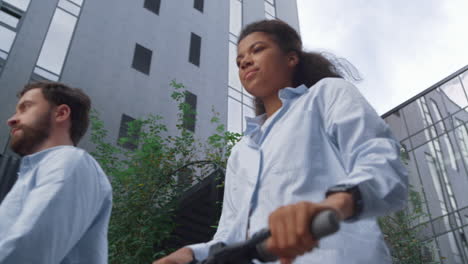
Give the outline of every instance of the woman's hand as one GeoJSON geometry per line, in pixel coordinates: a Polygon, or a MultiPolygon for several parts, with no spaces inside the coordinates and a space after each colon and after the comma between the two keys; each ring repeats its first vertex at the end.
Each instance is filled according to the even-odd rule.
{"type": "Polygon", "coordinates": [[[193,253],[191,249],[189,248],[180,248],[180,249],[174,252],[167,256],[157,260],[152,263],[154,264],[183,264],[190,263],[193,259],[193,253]]]}
{"type": "Polygon", "coordinates": [[[353,202],[350,194],[342,192],[330,195],[325,201],[318,203],[314,203],[305,201],[294,204],[281,207],[269,215],[269,228],[272,235],[267,241],[267,250],[273,253],[279,257],[282,264],[290,264],[296,257],[308,252],[318,245],[318,241],[312,236],[310,229],[312,219],[320,212],[327,209],[334,210],[338,215],[340,219],[344,219],[352,215],[353,202]]]}

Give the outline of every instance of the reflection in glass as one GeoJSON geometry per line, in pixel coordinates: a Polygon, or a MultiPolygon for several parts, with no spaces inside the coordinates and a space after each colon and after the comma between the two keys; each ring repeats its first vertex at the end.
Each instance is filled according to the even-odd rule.
{"type": "Polygon", "coordinates": [[[386,117],[385,120],[389,125],[391,127],[392,131],[398,140],[402,140],[408,137],[408,133],[406,128],[402,114],[398,111],[386,117]]]}
{"type": "Polygon", "coordinates": [[[465,72],[459,75],[459,77],[464,87],[465,92],[468,94],[468,71],[465,71],[465,72]]]}
{"type": "MultiPolygon", "coordinates": [[[[425,157],[433,183],[434,188],[435,188],[440,208],[442,212],[442,215],[447,214],[448,211],[446,207],[444,195],[441,187],[442,185],[440,181],[439,168],[438,164],[437,164],[435,159],[431,154],[427,153],[425,153],[425,157]]],[[[450,230],[450,226],[449,225],[447,221],[446,230],[450,230]]],[[[433,143],[428,143],[431,144],[433,143]]]]}
{"type": "Polygon", "coordinates": [[[8,56],[8,53],[4,51],[0,50],[0,58],[4,60],[6,60],[8,56]]]}
{"type": "Polygon", "coordinates": [[[438,249],[436,244],[435,239],[432,240],[427,242],[424,246],[422,254],[423,258],[422,260],[423,262],[421,263],[439,263],[440,259],[439,253],[439,249],[438,249]]]}
{"type": "MultiPolygon", "coordinates": [[[[441,137],[443,138],[447,147],[449,155],[450,161],[450,162],[452,169],[458,171],[458,167],[456,161],[455,154],[453,150],[452,145],[448,136],[445,133],[445,135],[441,137]]],[[[441,114],[438,106],[436,102],[431,98],[430,100],[431,106],[435,115],[435,119],[440,122],[436,123],[438,124],[440,128],[442,132],[442,133],[446,132],[445,124],[444,123],[441,119],[441,114]]]]}
{"type": "Polygon", "coordinates": [[[231,33],[229,35],[229,41],[233,43],[237,43],[238,38],[234,35],[231,33]]]}
{"type": "Polygon", "coordinates": [[[53,81],[58,81],[59,79],[59,77],[58,76],[47,71],[41,68],[37,67],[34,68],[34,73],[48,80],[53,81]]]}
{"type": "Polygon", "coordinates": [[[434,122],[427,106],[427,103],[424,97],[421,97],[420,99],[416,101],[420,111],[423,118],[422,118],[424,126],[425,129],[424,132],[426,136],[427,140],[434,138],[437,136],[435,127],[433,125],[434,122]]]}
{"type": "Polygon", "coordinates": [[[26,11],[30,2],[30,0],[3,0],[4,3],[7,3],[23,11],[26,11]]]}
{"type": "Polygon", "coordinates": [[[244,130],[247,126],[245,117],[255,117],[255,111],[251,108],[243,104],[242,108],[243,112],[243,113],[242,121],[243,125],[244,130]]]}
{"type": "MultiPolygon", "coordinates": [[[[243,104],[243,116],[246,117],[255,117],[255,113],[254,109],[250,107],[245,104],[243,104]]],[[[245,119],[244,117],[243,119],[245,119]]]]}
{"type": "Polygon", "coordinates": [[[444,259],[444,263],[462,264],[464,263],[460,255],[455,238],[454,234],[453,232],[449,232],[439,237],[437,237],[437,238],[440,249],[440,256],[444,259]]]}
{"type": "Polygon", "coordinates": [[[83,1],[84,0],[69,0],[80,6],[82,5],[83,1]]]}
{"type": "Polygon", "coordinates": [[[276,15],[275,8],[273,5],[266,1],[264,3],[265,8],[265,12],[269,13],[270,15],[274,16],[276,15]]]}
{"type": "Polygon", "coordinates": [[[2,26],[0,26],[0,50],[1,50],[8,53],[9,52],[16,35],[17,34],[13,31],[2,26]]]}
{"type": "Polygon", "coordinates": [[[67,52],[73,33],[73,32],[77,19],[73,16],[60,9],[56,9],[55,13],[53,17],[37,62],[37,65],[58,75],[60,74],[67,52]]]}
{"type": "Polygon", "coordinates": [[[456,127],[455,129],[457,141],[459,144],[464,162],[468,167],[468,132],[464,122],[457,118],[455,118],[455,123],[456,127]]]}
{"type": "Polygon", "coordinates": [[[243,104],[244,104],[253,108],[254,108],[253,101],[252,97],[249,95],[245,93],[243,93],[243,102],[242,100],[243,104]]]}
{"type": "Polygon", "coordinates": [[[440,87],[441,93],[441,94],[444,98],[446,103],[446,106],[449,112],[454,112],[468,105],[468,101],[466,97],[465,93],[461,85],[460,81],[456,76],[455,78],[444,84],[440,87]]]}
{"type": "Polygon", "coordinates": [[[239,100],[237,101],[241,101],[242,100],[241,93],[238,91],[229,87],[228,90],[228,95],[233,98],[239,100]]]}
{"type": "Polygon", "coordinates": [[[238,0],[230,0],[230,32],[235,35],[238,36],[241,30],[242,24],[242,3],[238,0]]]}
{"type": "Polygon", "coordinates": [[[272,20],[277,19],[275,17],[266,12],[265,13],[265,18],[268,20],[272,20]]]}
{"type": "Polygon", "coordinates": [[[242,133],[242,125],[241,121],[242,115],[241,103],[233,99],[228,97],[228,131],[240,133],[242,133]]]}
{"type": "Polygon", "coordinates": [[[0,22],[2,22],[6,24],[7,25],[11,26],[12,28],[16,28],[19,22],[19,18],[12,15],[12,14],[5,12],[5,10],[1,9],[0,10],[0,22]]]}
{"type": "Polygon", "coordinates": [[[229,86],[238,90],[241,91],[241,83],[239,79],[238,72],[238,68],[236,63],[237,51],[237,46],[231,42],[229,42],[229,61],[228,63],[229,67],[228,82],[229,86]]]}
{"type": "Polygon", "coordinates": [[[66,11],[67,11],[75,15],[76,16],[78,16],[80,12],[80,7],[66,0],[60,0],[58,4],[58,6],[66,11]]]}

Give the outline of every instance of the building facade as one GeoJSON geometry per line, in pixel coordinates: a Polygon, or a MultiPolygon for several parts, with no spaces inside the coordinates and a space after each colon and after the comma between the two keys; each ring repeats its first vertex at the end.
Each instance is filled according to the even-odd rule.
{"type": "Polygon", "coordinates": [[[421,194],[425,211],[427,217],[420,223],[426,223],[420,239],[431,241],[435,253],[434,260],[443,263],[457,264],[468,263],[468,244],[467,240],[468,230],[468,108],[468,66],[465,67],[382,116],[389,125],[407,153],[410,181],[413,189],[421,194]]]}
{"type": "MultiPolygon", "coordinates": [[[[173,79],[185,85],[188,91],[186,100],[197,112],[195,124],[189,128],[200,138],[205,138],[214,132],[214,126],[210,123],[213,109],[220,114],[221,121],[232,131],[243,132],[243,116],[254,115],[250,96],[242,88],[238,80],[235,59],[237,37],[243,25],[261,19],[278,17],[290,23],[298,29],[298,22],[296,1],[284,0],[266,0],[244,1],[239,0],[219,1],[194,0],[190,1],[142,0],[135,1],[115,0],[92,1],[88,0],[0,0],[0,120],[6,120],[13,112],[17,101],[16,94],[29,81],[45,79],[62,82],[82,89],[92,98],[93,106],[99,113],[109,131],[111,141],[116,142],[125,132],[126,122],[151,114],[162,115],[167,126],[174,129],[177,121],[177,106],[170,97],[173,90],[169,85],[173,79]]],[[[7,126],[0,126],[0,149],[7,153],[9,130],[7,126]]],[[[88,150],[92,149],[88,132],[80,146],[88,150]]]]}

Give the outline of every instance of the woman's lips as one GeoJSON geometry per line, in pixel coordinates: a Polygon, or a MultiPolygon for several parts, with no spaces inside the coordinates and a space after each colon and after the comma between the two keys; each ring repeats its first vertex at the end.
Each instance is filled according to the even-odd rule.
{"type": "Polygon", "coordinates": [[[249,71],[245,74],[244,79],[247,80],[251,79],[258,71],[258,69],[253,70],[249,71]]]}

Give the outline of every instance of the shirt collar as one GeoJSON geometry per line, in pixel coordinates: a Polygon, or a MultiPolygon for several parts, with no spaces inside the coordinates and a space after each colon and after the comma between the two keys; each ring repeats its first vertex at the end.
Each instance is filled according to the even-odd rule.
{"type": "Polygon", "coordinates": [[[244,134],[245,135],[250,135],[252,134],[259,129],[260,129],[261,125],[265,122],[266,117],[266,113],[264,114],[262,114],[255,117],[250,117],[246,116],[245,118],[247,126],[245,131],[244,134]]]}
{"type": "Polygon", "coordinates": [[[280,99],[284,102],[285,100],[289,100],[293,99],[302,95],[308,91],[308,88],[303,84],[295,88],[289,87],[279,90],[279,94],[278,95],[280,99]]]}
{"type": "Polygon", "coordinates": [[[57,149],[64,148],[72,147],[73,148],[72,146],[62,145],[61,146],[57,146],[46,149],[29,155],[24,156],[21,160],[21,167],[29,167],[33,165],[38,163],[50,153],[57,149]]]}
{"type": "MultiPolygon", "coordinates": [[[[287,87],[279,90],[278,95],[280,99],[283,103],[286,101],[293,99],[302,95],[308,91],[308,87],[303,84],[295,88],[291,87],[287,87]]],[[[247,124],[246,129],[244,133],[245,136],[251,135],[256,131],[262,126],[266,119],[266,114],[262,114],[255,117],[245,117],[246,123],[247,124]]]]}

